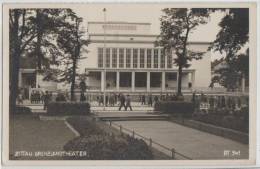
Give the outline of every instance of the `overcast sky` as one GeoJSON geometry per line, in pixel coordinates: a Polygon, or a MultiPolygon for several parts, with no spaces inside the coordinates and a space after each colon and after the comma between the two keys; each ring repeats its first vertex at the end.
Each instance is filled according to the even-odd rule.
{"type": "MultiPolygon", "coordinates": [[[[107,21],[114,21],[135,22],[146,22],[151,23],[151,34],[160,34],[160,23],[159,19],[162,15],[162,9],[167,7],[170,8],[176,8],[176,4],[117,4],[90,4],[78,5],[70,7],[78,14],[78,16],[82,17],[84,21],[83,26],[87,29],[87,22],[92,21],[104,21],[104,17],[103,8],[106,8],[106,15],[107,21]]],[[[220,29],[218,25],[220,21],[224,14],[218,12],[213,14],[212,14],[208,21],[206,25],[199,26],[190,36],[189,41],[194,41],[211,42],[216,39],[216,35],[220,29]]],[[[219,54],[212,54],[212,60],[220,57],[219,54]]]]}

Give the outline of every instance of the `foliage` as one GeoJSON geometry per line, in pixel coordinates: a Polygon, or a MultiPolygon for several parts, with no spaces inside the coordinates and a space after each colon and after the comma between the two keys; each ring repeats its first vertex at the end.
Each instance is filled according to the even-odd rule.
{"type": "Polygon", "coordinates": [[[163,112],[163,113],[176,114],[182,115],[184,117],[190,117],[191,115],[194,111],[194,107],[193,103],[184,101],[160,101],[162,102],[157,102],[155,106],[155,110],[163,112]]]}
{"type": "Polygon", "coordinates": [[[153,159],[153,155],[147,144],[142,140],[131,137],[127,135],[113,134],[107,132],[100,128],[100,127],[97,123],[90,120],[84,120],[81,118],[69,118],[68,121],[80,134],[81,136],[74,139],[68,142],[64,147],[65,151],[87,151],[87,156],[69,158],[69,159],[88,160],[144,160],[153,159]]]}
{"type": "MultiPolygon", "coordinates": [[[[10,30],[9,32],[10,46],[9,51],[10,49],[10,111],[14,112],[16,103],[15,101],[17,96],[18,90],[18,76],[20,65],[20,59],[25,58],[31,59],[37,62],[37,67],[39,70],[44,69],[49,69],[51,64],[58,64],[55,59],[60,53],[56,44],[54,43],[53,38],[55,38],[58,33],[58,30],[67,17],[67,14],[72,11],[69,9],[35,9],[33,8],[27,9],[9,9],[9,26],[10,30]]],[[[36,62],[31,66],[36,69],[36,62]]]]}
{"type": "Polygon", "coordinates": [[[88,45],[89,41],[85,39],[84,38],[84,32],[81,26],[81,24],[83,20],[82,18],[78,17],[73,13],[70,15],[72,22],[65,25],[58,36],[57,41],[58,46],[62,49],[64,54],[63,57],[59,60],[62,62],[62,66],[64,66],[64,69],[63,69],[59,72],[57,81],[71,83],[71,100],[73,101],[75,98],[74,93],[76,76],[77,77],[80,75],[77,73],[78,65],[78,61],[81,59],[85,59],[80,55],[82,55],[82,51],[88,52],[83,48],[88,45]]]}
{"type": "Polygon", "coordinates": [[[248,79],[249,69],[249,47],[246,51],[246,53],[242,54],[240,53],[241,49],[245,47],[248,42],[249,36],[249,8],[232,8],[227,10],[226,11],[226,15],[222,19],[219,25],[221,28],[217,36],[215,41],[214,41],[209,49],[213,49],[215,51],[226,54],[225,60],[227,67],[220,70],[216,70],[217,76],[212,78],[212,83],[218,82],[225,87],[229,89],[235,89],[239,87],[238,82],[242,77],[248,79]]]}
{"type": "Polygon", "coordinates": [[[86,115],[90,113],[90,104],[86,102],[52,102],[47,105],[47,114],[50,115],[86,115]]]}
{"type": "Polygon", "coordinates": [[[189,62],[193,59],[197,60],[202,58],[203,52],[193,51],[188,48],[188,38],[192,31],[196,29],[197,26],[207,23],[207,19],[209,16],[208,12],[198,9],[176,8],[163,8],[164,15],[160,18],[161,24],[161,32],[155,44],[157,46],[162,46],[166,54],[174,53],[177,57],[173,59],[173,63],[179,67],[178,90],[178,95],[182,95],[181,93],[182,73],[182,69],[190,66],[189,62]]]}

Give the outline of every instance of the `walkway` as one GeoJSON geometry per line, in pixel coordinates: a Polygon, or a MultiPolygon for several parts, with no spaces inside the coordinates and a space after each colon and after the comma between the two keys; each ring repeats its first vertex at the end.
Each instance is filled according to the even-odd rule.
{"type": "MultiPolygon", "coordinates": [[[[210,159],[244,159],[248,158],[248,153],[249,149],[248,145],[243,144],[221,137],[190,128],[179,125],[172,122],[166,121],[122,121],[118,122],[113,122],[122,125],[122,127],[127,128],[136,132],[161,144],[170,148],[175,148],[176,151],[193,159],[199,159],[203,160],[210,159]],[[232,156],[232,151],[237,153],[240,151],[240,155],[233,155],[232,156]],[[228,152],[226,151],[231,151],[229,155],[224,156],[224,152],[228,152]]],[[[169,151],[163,150],[165,149],[157,148],[161,151],[169,154],[169,151]]]]}
{"type": "MultiPolygon", "coordinates": [[[[67,142],[75,137],[74,133],[65,125],[64,121],[41,121],[35,117],[29,116],[24,116],[23,115],[14,117],[14,119],[10,120],[10,154],[13,155],[19,151],[33,152],[33,154],[38,151],[45,152],[51,151],[52,152],[58,151],[62,151],[64,146],[67,142]]],[[[39,160],[40,159],[44,160],[48,159],[55,160],[59,159],[61,157],[49,157],[21,156],[16,159],[35,159],[39,160]]]]}

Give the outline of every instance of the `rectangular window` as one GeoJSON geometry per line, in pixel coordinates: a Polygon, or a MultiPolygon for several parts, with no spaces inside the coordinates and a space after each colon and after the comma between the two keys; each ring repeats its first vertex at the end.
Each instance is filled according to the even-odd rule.
{"type": "Polygon", "coordinates": [[[138,66],[138,49],[133,49],[133,68],[137,68],[138,66]]]}
{"type": "Polygon", "coordinates": [[[98,48],[98,67],[101,68],[103,67],[103,48],[98,48]]]}
{"type": "Polygon", "coordinates": [[[163,49],[159,50],[161,51],[160,56],[161,54],[160,66],[161,68],[165,68],[165,54],[163,49]]]}
{"type": "Polygon", "coordinates": [[[106,67],[109,68],[110,66],[110,48],[106,48],[106,67]]]}
{"type": "Polygon", "coordinates": [[[147,49],[147,68],[151,68],[151,54],[152,50],[151,49],[147,49]]]}
{"type": "Polygon", "coordinates": [[[158,68],[158,49],[154,49],[154,68],[158,68]]]}
{"type": "Polygon", "coordinates": [[[126,49],[126,67],[129,68],[131,67],[131,49],[126,49]]]}
{"type": "Polygon", "coordinates": [[[117,48],[113,48],[112,51],[112,67],[115,68],[117,67],[117,48]]]}
{"type": "Polygon", "coordinates": [[[172,68],[172,55],[171,51],[168,51],[167,54],[167,68],[172,68]]]}
{"type": "Polygon", "coordinates": [[[119,67],[122,68],[124,67],[124,50],[125,49],[121,48],[119,50],[119,67]]]}
{"type": "Polygon", "coordinates": [[[140,49],[140,68],[144,68],[145,52],[145,50],[144,49],[140,49]]]}

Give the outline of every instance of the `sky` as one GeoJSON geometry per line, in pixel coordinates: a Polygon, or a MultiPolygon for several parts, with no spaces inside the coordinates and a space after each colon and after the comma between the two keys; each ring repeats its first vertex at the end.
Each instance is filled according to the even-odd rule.
{"type": "MultiPolygon", "coordinates": [[[[106,8],[106,21],[114,21],[135,22],[140,22],[151,23],[151,29],[150,34],[160,34],[160,18],[163,14],[162,9],[167,7],[170,8],[174,8],[179,7],[175,4],[158,4],[160,3],[150,4],[106,4],[90,4],[78,5],[80,4],[75,5],[75,4],[71,7],[77,15],[83,18],[83,26],[87,29],[87,22],[94,21],[104,21],[104,14],[103,9],[106,8]]],[[[197,29],[193,31],[189,38],[189,42],[190,41],[211,42],[215,40],[217,34],[220,29],[218,25],[220,21],[224,14],[220,12],[212,13],[207,24],[197,27],[197,29]]],[[[222,57],[219,53],[212,53],[212,60],[222,57]]]]}

